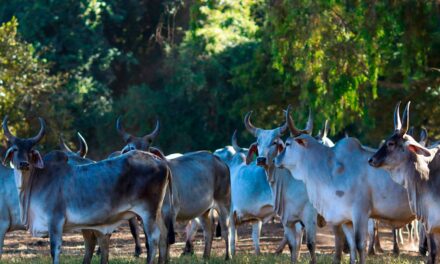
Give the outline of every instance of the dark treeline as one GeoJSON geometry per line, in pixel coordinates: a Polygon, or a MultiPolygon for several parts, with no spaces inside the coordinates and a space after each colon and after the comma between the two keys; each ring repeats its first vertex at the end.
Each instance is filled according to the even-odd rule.
{"type": "Polygon", "coordinates": [[[229,143],[232,132],[239,129],[239,141],[248,144],[251,139],[244,130],[242,119],[247,111],[254,110],[253,121],[257,126],[272,127],[282,124],[282,110],[289,104],[293,105],[295,118],[299,125],[304,124],[309,106],[315,114],[315,127],[320,127],[327,118],[331,120],[332,135],[338,139],[345,131],[372,146],[377,145],[383,135],[392,132],[392,108],[398,100],[412,100],[411,123],[414,127],[426,126],[432,138],[440,133],[440,107],[438,103],[440,88],[440,8],[437,1],[269,1],[257,0],[229,1],[147,0],[41,1],[14,0],[0,3],[0,95],[0,115],[9,114],[14,132],[28,136],[38,129],[36,116],[44,116],[50,129],[44,143],[47,150],[57,145],[60,132],[74,143],[76,131],[80,131],[87,139],[92,157],[103,157],[124,145],[115,128],[116,118],[121,115],[125,129],[137,135],[150,133],[158,117],[163,125],[156,143],[167,153],[217,148],[229,143]]]}

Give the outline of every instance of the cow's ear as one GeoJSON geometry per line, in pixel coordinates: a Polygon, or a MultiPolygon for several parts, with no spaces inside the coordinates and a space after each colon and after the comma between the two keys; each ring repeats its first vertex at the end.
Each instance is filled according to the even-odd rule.
{"type": "Polygon", "coordinates": [[[308,139],[302,138],[295,138],[295,141],[300,145],[304,147],[306,147],[308,143],[307,140],[308,139]]]}
{"type": "Polygon", "coordinates": [[[280,153],[284,150],[285,146],[284,142],[280,139],[277,141],[277,147],[278,153],[280,153]]]}
{"type": "Polygon", "coordinates": [[[155,155],[159,157],[160,159],[165,160],[166,160],[165,156],[159,149],[152,147],[150,147],[150,152],[155,155]]]}
{"type": "Polygon", "coordinates": [[[258,155],[258,150],[257,145],[258,147],[257,143],[253,143],[249,148],[248,155],[247,153],[246,159],[246,163],[247,165],[251,163],[253,160],[253,158],[254,154],[258,155]]]}
{"type": "Polygon", "coordinates": [[[429,150],[419,144],[415,142],[407,142],[406,145],[409,151],[413,152],[413,153],[427,157],[431,156],[431,154],[429,150]]]}
{"type": "Polygon", "coordinates": [[[4,166],[8,166],[11,161],[12,161],[14,152],[16,148],[10,147],[7,151],[3,160],[3,164],[4,166]]]}
{"type": "Polygon", "coordinates": [[[34,167],[41,169],[45,168],[44,167],[44,163],[40,153],[36,150],[32,150],[31,153],[31,159],[34,167]]]}

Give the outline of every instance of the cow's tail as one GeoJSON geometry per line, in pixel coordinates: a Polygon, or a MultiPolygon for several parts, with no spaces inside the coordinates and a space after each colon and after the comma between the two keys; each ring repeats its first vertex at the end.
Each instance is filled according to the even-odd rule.
{"type": "Polygon", "coordinates": [[[170,211],[168,215],[166,215],[165,222],[166,227],[168,231],[168,243],[170,244],[174,244],[175,242],[174,218],[174,211],[172,185],[173,180],[171,171],[168,167],[168,186],[167,184],[168,189],[170,205],[170,211]]]}

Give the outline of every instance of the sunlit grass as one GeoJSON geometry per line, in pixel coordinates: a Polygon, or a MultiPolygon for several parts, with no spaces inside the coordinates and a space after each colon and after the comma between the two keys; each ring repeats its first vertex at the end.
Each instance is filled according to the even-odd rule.
{"type": "MultiPolygon", "coordinates": [[[[278,256],[271,254],[264,254],[260,256],[256,256],[252,254],[248,254],[244,255],[238,255],[230,261],[225,262],[223,256],[212,256],[209,261],[205,261],[201,256],[185,256],[174,258],[172,258],[171,263],[181,264],[204,263],[215,264],[224,263],[237,264],[266,263],[290,263],[290,259],[289,255],[285,254],[278,256]]],[[[376,264],[401,264],[424,263],[424,258],[416,256],[403,255],[397,258],[390,254],[376,256],[367,258],[367,263],[376,264]]],[[[46,264],[51,263],[51,258],[48,256],[40,256],[42,257],[28,258],[24,258],[16,257],[8,259],[3,259],[0,263],[25,263],[46,264]]],[[[110,258],[110,263],[116,264],[120,264],[124,263],[131,264],[145,263],[145,258],[123,257],[114,256],[110,258]]],[[[82,257],[63,255],[60,262],[70,264],[82,262],[82,257]]],[[[332,255],[326,254],[318,254],[318,263],[328,264],[332,263],[332,255]]],[[[309,263],[309,258],[305,253],[300,259],[299,263],[304,264],[309,263]]],[[[93,263],[99,264],[99,256],[94,256],[92,264],[93,263]]],[[[349,261],[348,256],[345,256],[343,263],[348,263],[349,261]]]]}

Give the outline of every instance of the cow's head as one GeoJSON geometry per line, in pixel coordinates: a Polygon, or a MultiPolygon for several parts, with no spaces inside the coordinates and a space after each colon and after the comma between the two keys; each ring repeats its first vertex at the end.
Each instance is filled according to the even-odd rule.
{"type": "Polygon", "coordinates": [[[10,145],[9,149],[6,152],[3,162],[4,166],[10,163],[17,169],[21,171],[28,171],[34,168],[43,168],[44,166],[43,160],[40,154],[34,147],[43,137],[45,133],[45,123],[43,119],[39,118],[40,125],[40,129],[39,133],[35,136],[30,138],[19,138],[13,135],[10,131],[7,124],[8,120],[8,116],[5,116],[3,122],[3,130],[6,137],[10,145]]]}
{"type": "Polygon", "coordinates": [[[291,172],[292,176],[299,180],[304,180],[301,178],[304,173],[299,172],[296,170],[299,162],[302,162],[304,157],[305,157],[304,152],[311,148],[313,144],[321,145],[321,143],[313,137],[311,136],[313,124],[313,119],[309,110],[309,118],[305,129],[299,129],[296,127],[292,118],[290,115],[289,111],[286,111],[286,122],[290,131],[290,137],[286,141],[285,147],[283,151],[276,157],[275,162],[275,166],[281,168],[286,168],[291,172]]]}
{"type": "Polygon", "coordinates": [[[63,135],[60,135],[60,149],[66,153],[77,156],[83,158],[87,155],[88,150],[88,146],[83,136],[78,132],[77,135],[78,140],[79,144],[79,148],[78,151],[75,152],[70,149],[66,143],[63,137],[63,135]]]}
{"type": "Polygon", "coordinates": [[[126,146],[122,149],[122,153],[125,153],[131,150],[135,150],[150,151],[150,147],[153,141],[157,136],[159,132],[160,125],[159,120],[157,120],[155,129],[149,134],[146,135],[142,137],[136,137],[126,132],[123,128],[121,123],[121,119],[120,116],[117,120],[117,122],[116,126],[117,130],[122,137],[126,144],[126,146]]]}
{"type": "Polygon", "coordinates": [[[285,134],[288,128],[286,124],[271,130],[267,130],[255,127],[251,122],[250,119],[252,112],[253,111],[249,111],[246,115],[244,119],[244,123],[247,130],[257,139],[255,143],[251,144],[248,154],[247,159],[248,165],[253,159],[253,155],[256,154],[257,156],[256,161],[258,166],[261,166],[266,168],[271,166],[273,164],[273,160],[284,147],[284,144],[280,137],[285,134]]]}
{"type": "MultiPolygon", "coordinates": [[[[399,110],[400,102],[396,106],[394,114],[394,132],[368,161],[371,166],[379,168],[380,167],[390,171],[394,171],[403,168],[406,164],[417,161],[418,156],[424,156],[428,157],[431,156],[431,152],[420,144],[411,136],[406,133],[408,131],[409,123],[409,112],[410,102],[408,102],[404,111],[402,121],[404,122],[401,122],[399,110]]],[[[394,180],[403,185],[403,173],[391,173],[394,180]]]]}

